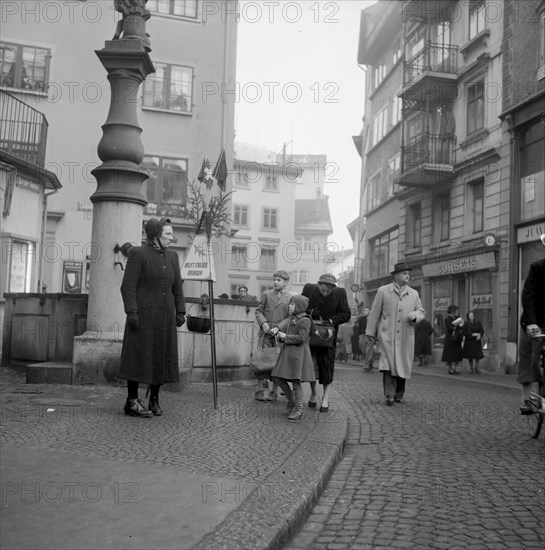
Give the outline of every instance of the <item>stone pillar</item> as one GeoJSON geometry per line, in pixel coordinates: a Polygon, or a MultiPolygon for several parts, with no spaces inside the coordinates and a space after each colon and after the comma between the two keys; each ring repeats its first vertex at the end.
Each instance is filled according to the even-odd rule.
{"type": "Polygon", "coordinates": [[[145,37],[145,17],[133,14],[125,18],[124,38],[106,41],[104,48],[96,53],[108,73],[111,89],[111,101],[107,119],[103,127],[103,136],[98,145],[98,155],[103,163],[92,172],[97,181],[97,188],[91,197],[93,205],[92,244],[87,331],[74,339],[73,376],[74,383],[113,382],[119,364],[125,319],[120,290],[123,272],[120,265],[115,265],[114,245],[129,242],[140,246],[142,235],[143,208],[147,202],[142,193],[142,184],[148,176],[139,166],[145,156],[140,136],[142,129],[138,126],[137,109],[140,85],[154,69],[149,53],[149,42],[145,37]],[[137,36],[130,34],[128,23],[134,28],[134,18],[139,19],[137,36]]]}

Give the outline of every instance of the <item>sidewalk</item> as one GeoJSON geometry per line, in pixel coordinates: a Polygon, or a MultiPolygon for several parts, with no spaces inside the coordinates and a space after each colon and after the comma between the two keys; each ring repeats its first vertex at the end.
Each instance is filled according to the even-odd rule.
{"type": "Polygon", "coordinates": [[[122,409],[126,394],[124,387],[104,386],[26,385],[24,375],[5,368],[0,371],[1,427],[0,471],[1,477],[0,547],[6,550],[25,549],[197,549],[264,549],[281,547],[306,516],[318,498],[345,446],[348,426],[347,412],[332,409],[339,394],[332,394],[330,412],[320,413],[305,407],[303,421],[290,422],[283,415],[286,403],[284,396],[276,403],[254,401],[255,385],[218,385],[218,409],[213,408],[212,384],[193,384],[181,393],[161,392],[164,416],[145,419],[126,417],[122,409]]]}

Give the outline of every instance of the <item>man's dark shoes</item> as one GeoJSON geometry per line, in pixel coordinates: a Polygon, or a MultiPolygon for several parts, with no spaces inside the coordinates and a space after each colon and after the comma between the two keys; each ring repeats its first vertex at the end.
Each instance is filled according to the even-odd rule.
{"type": "Polygon", "coordinates": [[[149,409],[155,417],[156,416],[160,416],[164,413],[163,412],[159,404],[159,402],[157,398],[153,399],[150,399],[149,404],[149,409]]]}
{"type": "Polygon", "coordinates": [[[394,396],[394,402],[396,403],[400,403],[402,402],[403,396],[394,396]]]}
{"type": "Polygon", "coordinates": [[[143,418],[149,418],[153,416],[153,414],[150,410],[146,409],[144,405],[140,399],[127,399],[124,408],[124,413],[127,415],[143,418]]]}
{"type": "Polygon", "coordinates": [[[317,402],[315,401],[313,402],[309,400],[308,403],[308,407],[311,408],[316,408],[317,406],[317,402]]]}
{"type": "Polygon", "coordinates": [[[394,404],[394,399],[392,397],[388,397],[387,396],[386,401],[387,406],[393,406],[394,404]]]}

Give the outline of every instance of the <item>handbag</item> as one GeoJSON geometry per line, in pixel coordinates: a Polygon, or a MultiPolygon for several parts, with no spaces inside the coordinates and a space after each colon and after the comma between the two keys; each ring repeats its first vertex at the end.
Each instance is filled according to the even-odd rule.
{"type": "Polygon", "coordinates": [[[463,339],[463,335],[462,331],[457,328],[454,328],[451,336],[451,340],[455,342],[461,342],[463,339]]]}
{"type": "Polygon", "coordinates": [[[309,343],[310,347],[332,348],[334,346],[335,338],[335,326],[331,323],[324,321],[320,316],[320,320],[315,321],[311,319],[313,323],[312,334],[309,343]]]}
{"type": "Polygon", "coordinates": [[[257,348],[252,351],[250,358],[249,365],[252,371],[256,374],[264,374],[272,372],[275,366],[281,350],[278,344],[278,341],[275,335],[275,346],[268,348],[263,348],[264,333],[259,340],[257,348]]]}

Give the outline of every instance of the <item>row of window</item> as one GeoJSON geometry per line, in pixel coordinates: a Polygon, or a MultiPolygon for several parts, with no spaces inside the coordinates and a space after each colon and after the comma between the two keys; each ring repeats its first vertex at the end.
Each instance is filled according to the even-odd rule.
{"type": "Polygon", "coordinates": [[[277,175],[267,174],[263,179],[261,171],[254,171],[244,167],[235,171],[235,178],[234,185],[240,187],[249,187],[257,182],[262,181],[264,190],[273,191],[279,191],[278,183],[278,179],[277,175]]]}
{"type": "MultiPolygon", "coordinates": [[[[261,228],[267,230],[274,230],[278,229],[278,209],[266,207],[262,210],[261,228]]],[[[233,225],[244,228],[249,227],[249,207],[246,205],[235,204],[233,207],[233,225]]]]}
{"type": "Polygon", "coordinates": [[[401,165],[400,166],[401,157],[399,153],[389,161],[386,170],[382,169],[375,173],[369,180],[367,192],[367,211],[371,210],[391,197],[398,191],[399,186],[393,182],[399,176],[401,165]]]}
{"type": "MultiPolygon", "coordinates": [[[[49,77],[51,53],[49,49],[41,48],[14,43],[0,42],[0,87],[35,92],[46,94],[49,83],[49,77]]],[[[143,107],[157,109],[187,114],[191,114],[193,109],[193,68],[185,66],[155,62],[156,72],[148,76],[143,85],[143,107]]]]}

